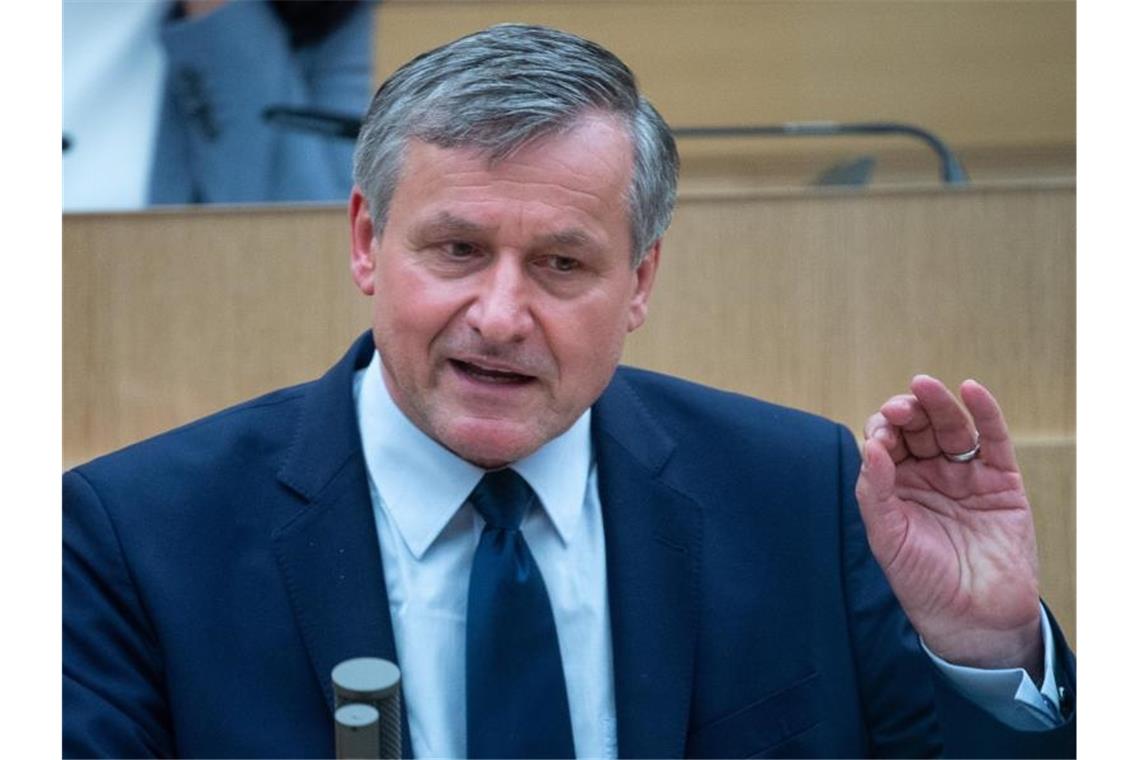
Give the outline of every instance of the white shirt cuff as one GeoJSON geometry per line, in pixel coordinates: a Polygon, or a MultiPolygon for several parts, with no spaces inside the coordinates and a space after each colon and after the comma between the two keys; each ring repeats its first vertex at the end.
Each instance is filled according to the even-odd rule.
{"type": "Polygon", "coordinates": [[[1014,728],[1022,730],[1043,730],[1059,726],[1063,721],[1059,706],[1060,700],[1053,667],[1055,651],[1052,633],[1043,605],[1039,608],[1044,647],[1044,676],[1042,686],[1038,689],[1024,668],[1002,669],[983,669],[951,664],[932,653],[920,639],[923,649],[938,668],[958,691],[999,720],[1014,728]]]}

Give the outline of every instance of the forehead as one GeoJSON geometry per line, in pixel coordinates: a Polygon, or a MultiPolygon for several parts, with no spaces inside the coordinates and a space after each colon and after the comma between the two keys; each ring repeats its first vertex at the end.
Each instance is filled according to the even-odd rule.
{"type": "Polygon", "coordinates": [[[633,170],[633,151],[628,131],[618,118],[602,115],[582,116],[570,129],[533,139],[505,157],[494,160],[487,151],[471,147],[444,148],[414,138],[408,141],[400,174],[389,209],[389,224],[404,226],[442,218],[465,220],[473,225],[503,222],[506,215],[536,223],[543,220],[585,227],[590,234],[615,225],[622,228],[628,242],[628,205],[626,201],[633,170]]]}

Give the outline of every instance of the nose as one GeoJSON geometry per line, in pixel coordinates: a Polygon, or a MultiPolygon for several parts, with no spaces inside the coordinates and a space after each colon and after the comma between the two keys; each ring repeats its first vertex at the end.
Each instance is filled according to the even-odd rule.
{"type": "Polygon", "coordinates": [[[466,311],[465,320],[486,342],[502,344],[519,342],[525,339],[534,326],[527,279],[522,264],[502,255],[493,265],[485,270],[478,283],[478,291],[475,298],[466,311]]]}

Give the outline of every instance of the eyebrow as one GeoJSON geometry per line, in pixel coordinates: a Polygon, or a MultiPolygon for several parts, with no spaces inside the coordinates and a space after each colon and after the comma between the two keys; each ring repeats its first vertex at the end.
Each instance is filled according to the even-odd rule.
{"type": "MultiPolygon", "coordinates": [[[[477,237],[486,234],[490,228],[471,220],[455,215],[448,211],[441,211],[413,226],[412,231],[413,236],[432,238],[454,236],[468,236],[477,237]]],[[[537,237],[535,247],[542,248],[553,247],[580,250],[593,250],[601,247],[599,243],[585,231],[576,226],[537,237]]]]}
{"type": "Polygon", "coordinates": [[[413,226],[412,233],[418,237],[433,237],[455,235],[478,235],[486,232],[487,228],[473,221],[455,215],[447,211],[442,211],[413,226]]]}
{"type": "Polygon", "coordinates": [[[579,249],[593,249],[598,247],[596,241],[585,232],[577,228],[571,228],[539,237],[541,247],[549,247],[579,249]]]}

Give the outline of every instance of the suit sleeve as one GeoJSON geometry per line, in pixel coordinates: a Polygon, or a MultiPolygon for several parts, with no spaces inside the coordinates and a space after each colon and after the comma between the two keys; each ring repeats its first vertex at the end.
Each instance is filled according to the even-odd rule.
{"type": "Polygon", "coordinates": [[[864,724],[870,745],[868,755],[876,757],[931,757],[943,754],[942,734],[934,707],[933,666],[921,650],[917,636],[890,589],[879,565],[872,556],[854,494],[854,488],[861,461],[854,439],[846,429],[838,428],[841,472],[839,477],[844,584],[851,644],[859,682],[859,692],[864,724]]]}
{"type": "Polygon", "coordinates": [[[1071,758],[1076,756],[1076,670],[1075,659],[1065,640],[1057,622],[1046,609],[1055,644],[1054,674],[1062,697],[1061,701],[1062,723],[1055,727],[1042,730],[1018,730],[1008,726],[964,696],[941,673],[935,676],[936,703],[946,725],[946,755],[954,757],[1000,757],[1071,758]]]}
{"type": "Polygon", "coordinates": [[[114,526],[96,491],[82,475],[72,470],[63,477],[63,684],[62,688],[63,730],[62,753],[64,757],[146,757],[175,755],[168,712],[162,686],[162,668],[156,638],[136,590],[114,526]]]}
{"type": "Polygon", "coordinates": [[[267,123],[262,114],[270,106],[309,108],[352,117],[362,116],[371,94],[374,3],[364,2],[320,43],[292,48],[286,28],[266,2],[232,2],[200,18],[175,20],[166,24],[160,36],[168,64],[150,184],[151,203],[238,203],[245,202],[346,200],[352,185],[353,140],[290,130],[267,123]]]}
{"type": "Polygon", "coordinates": [[[872,556],[853,491],[861,463],[855,441],[848,431],[840,430],[842,506],[845,587],[853,650],[860,678],[860,695],[874,756],[911,756],[939,754],[949,757],[1075,757],[1075,662],[1054,620],[1050,617],[1056,644],[1055,672],[1058,683],[1069,695],[1064,724],[1051,730],[1023,731],[1008,726],[955,690],[922,651],[916,634],[891,591],[882,570],[872,556]]]}

